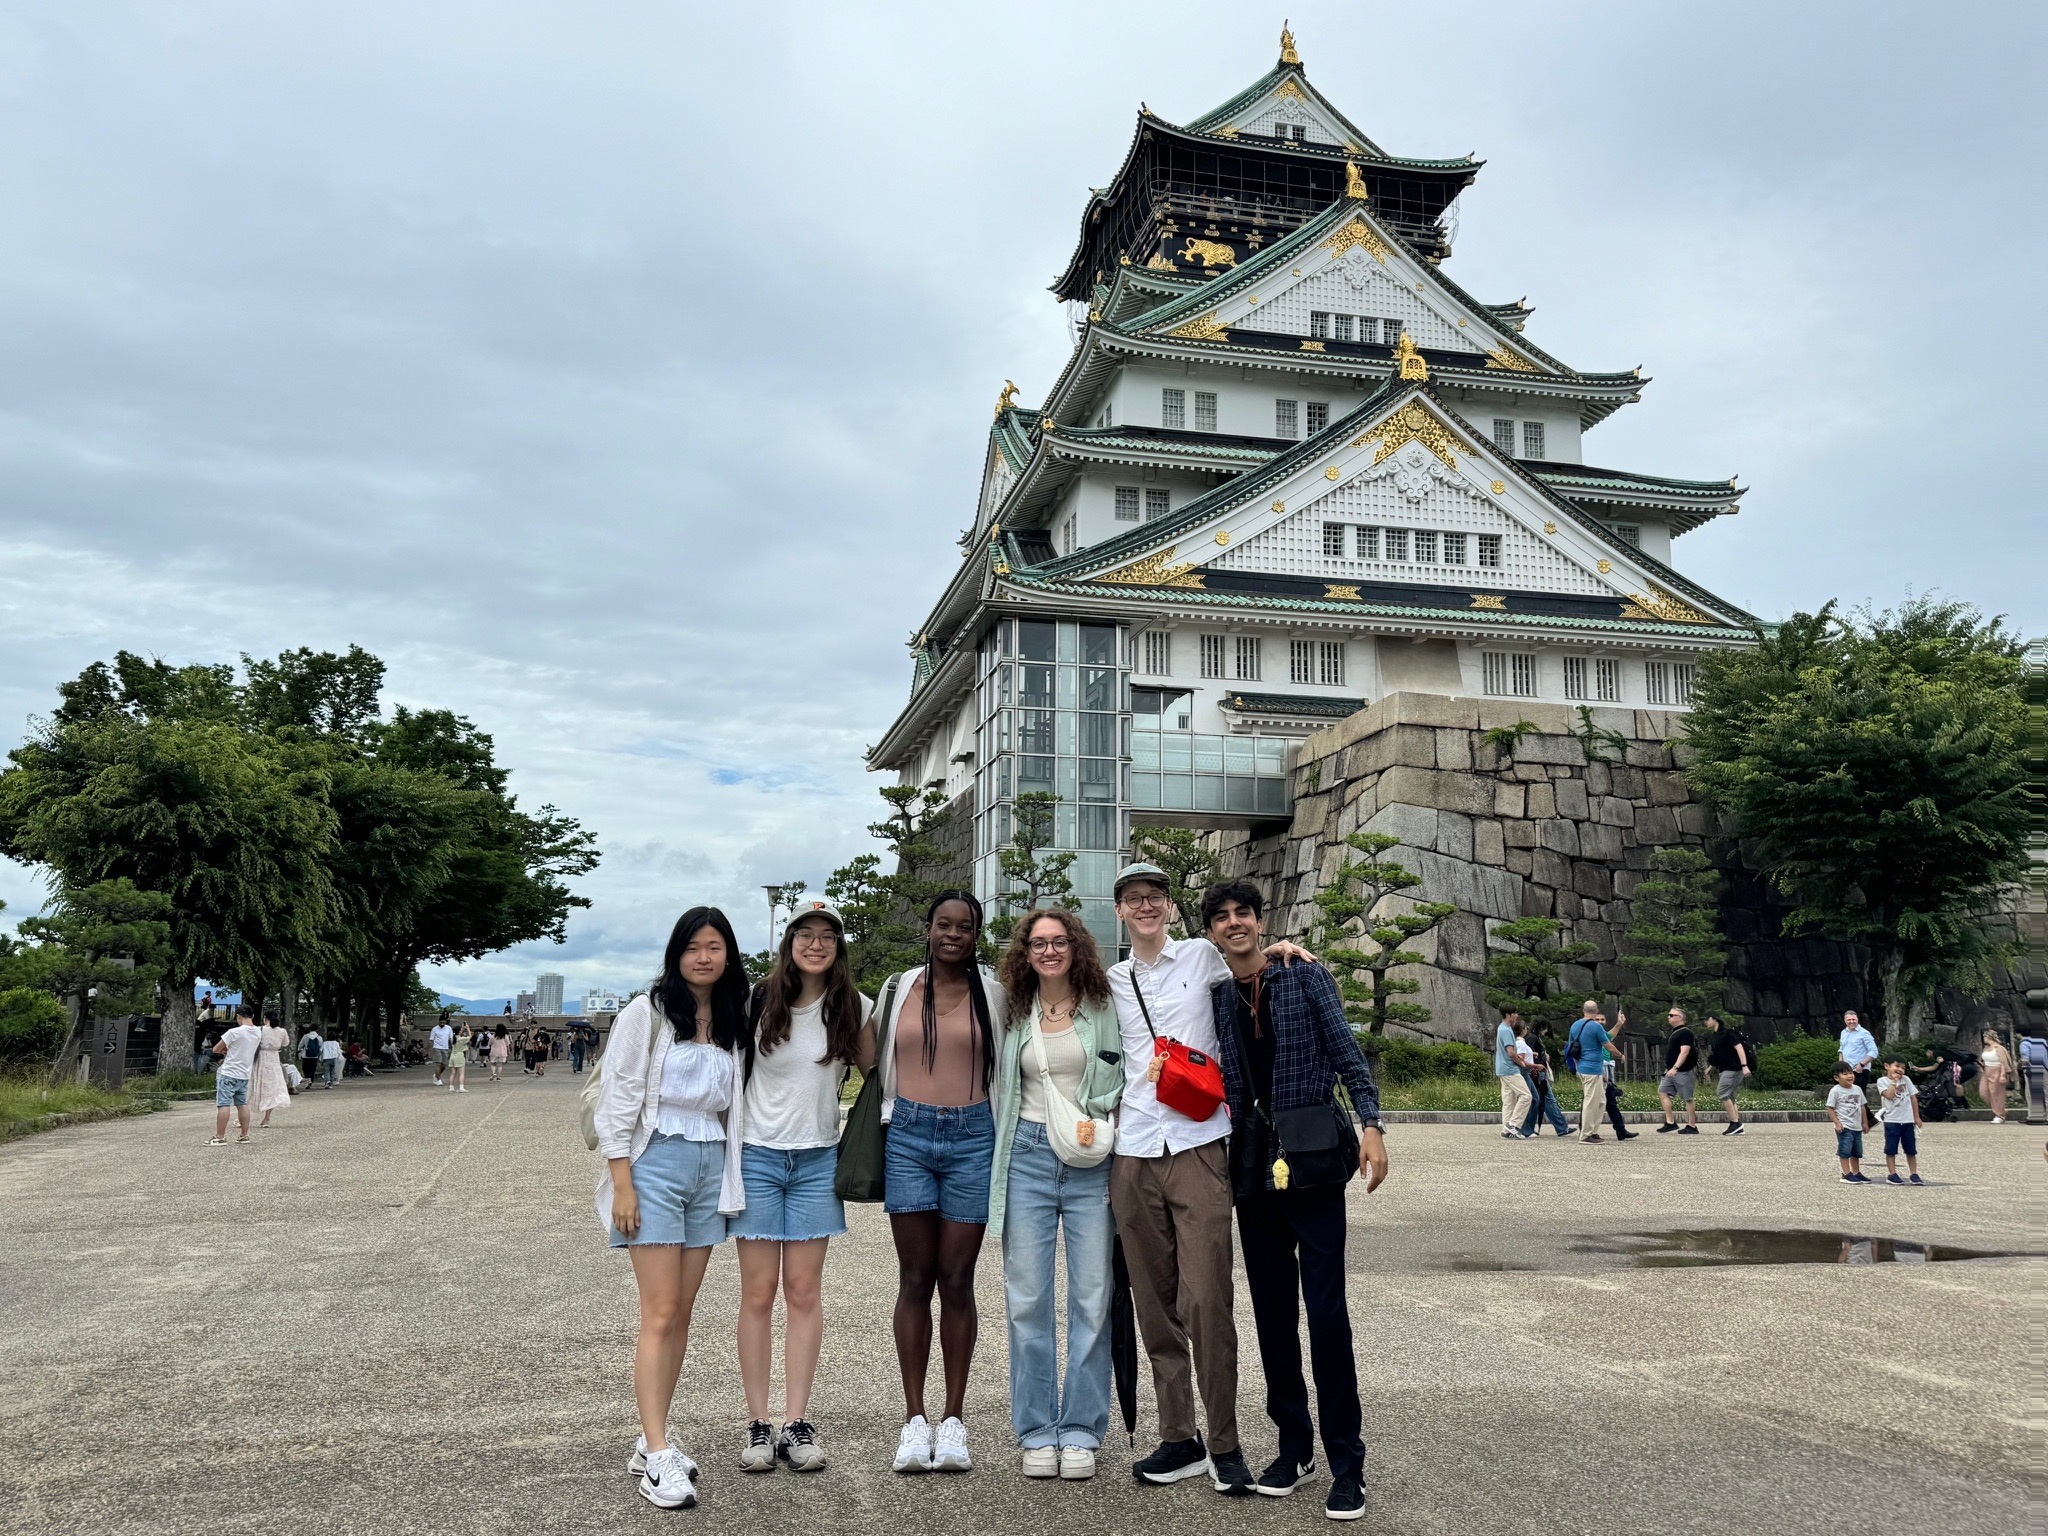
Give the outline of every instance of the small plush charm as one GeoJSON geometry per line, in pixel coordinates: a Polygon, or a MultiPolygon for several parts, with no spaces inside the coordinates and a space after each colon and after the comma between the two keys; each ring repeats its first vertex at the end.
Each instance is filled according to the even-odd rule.
{"type": "Polygon", "coordinates": [[[1273,1185],[1276,1190],[1286,1190],[1289,1185],[1290,1170],[1284,1156],[1276,1157],[1272,1165],[1272,1175],[1273,1185]]]}

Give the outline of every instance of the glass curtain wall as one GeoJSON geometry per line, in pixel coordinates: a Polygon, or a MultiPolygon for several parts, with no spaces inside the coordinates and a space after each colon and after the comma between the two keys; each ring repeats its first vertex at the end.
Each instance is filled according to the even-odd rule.
{"type": "Polygon", "coordinates": [[[1191,731],[1192,695],[1184,690],[1133,688],[1127,805],[1135,809],[1183,810],[1277,816],[1289,813],[1287,738],[1207,734],[1191,731]]]}

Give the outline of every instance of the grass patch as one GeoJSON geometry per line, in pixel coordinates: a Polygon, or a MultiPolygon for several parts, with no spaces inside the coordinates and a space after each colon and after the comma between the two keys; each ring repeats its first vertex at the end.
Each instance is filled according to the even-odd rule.
{"type": "Polygon", "coordinates": [[[41,1130],[43,1118],[53,1114],[120,1113],[146,1101],[133,1094],[67,1082],[53,1087],[34,1079],[14,1077],[0,1079],[0,1141],[41,1130]]]}
{"type": "Polygon", "coordinates": [[[127,1091],[137,1096],[162,1095],[186,1095],[203,1094],[211,1098],[217,1085],[213,1074],[182,1069],[174,1069],[151,1076],[137,1076],[126,1079],[127,1091]]]}

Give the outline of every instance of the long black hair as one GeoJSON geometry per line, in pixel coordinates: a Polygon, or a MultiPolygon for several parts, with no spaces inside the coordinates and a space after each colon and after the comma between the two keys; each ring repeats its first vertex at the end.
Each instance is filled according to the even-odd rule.
{"type": "Polygon", "coordinates": [[[717,907],[699,906],[687,910],[677,921],[665,949],[661,974],[649,987],[651,1003],[672,1023],[678,1041],[696,1040],[704,1033],[697,1018],[695,997],[679,970],[679,960],[697,934],[708,926],[720,936],[726,948],[726,966],[712,986],[712,1003],[708,1034],[711,1042],[730,1050],[743,1039],[746,1029],[749,989],[736,937],[727,917],[717,907]]]}
{"type": "MultiPolygon", "coordinates": [[[[974,940],[979,941],[984,922],[983,904],[969,891],[955,889],[940,892],[930,903],[925,914],[926,940],[923,975],[925,980],[921,1013],[923,1061],[928,1072],[936,1068],[938,1045],[934,963],[930,937],[931,925],[940,906],[958,901],[968,906],[973,922],[974,940]]],[[[982,979],[978,959],[971,945],[967,966],[969,994],[979,1033],[979,1052],[983,1091],[987,1091],[992,1081],[995,1047],[992,1016],[982,979]]]]}

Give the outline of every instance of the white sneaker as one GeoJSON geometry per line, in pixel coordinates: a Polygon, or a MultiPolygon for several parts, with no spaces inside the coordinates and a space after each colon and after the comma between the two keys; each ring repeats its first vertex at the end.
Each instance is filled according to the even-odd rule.
{"type": "Polygon", "coordinates": [[[1093,1449],[1077,1446],[1062,1446],[1059,1451],[1059,1475],[1062,1480],[1078,1481],[1092,1479],[1096,1470],[1096,1456],[1093,1449]]]}
{"type": "Polygon", "coordinates": [[[958,1417],[949,1417],[941,1423],[936,1432],[932,1469],[944,1473],[967,1472],[972,1465],[964,1423],[958,1417]]]}
{"type": "Polygon", "coordinates": [[[1023,1449],[1021,1461],[1022,1475],[1028,1478],[1049,1479],[1059,1475],[1061,1463],[1060,1451],[1057,1447],[1048,1446],[1023,1449]]]}
{"type": "Polygon", "coordinates": [[[1994,1115],[1990,1123],[1995,1124],[2004,1124],[2004,1117],[1994,1115]]]}
{"type": "Polygon", "coordinates": [[[646,1457],[646,1468],[640,1479],[640,1493],[651,1503],[661,1508],[693,1508],[698,1501],[689,1460],[672,1447],[665,1447],[646,1457]]]}
{"type": "Polygon", "coordinates": [[[933,1462],[933,1430],[922,1415],[913,1418],[903,1426],[893,1461],[893,1470],[900,1474],[921,1474],[931,1470],[933,1462]]]}
{"type": "Polygon", "coordinates": [[[459,1085],[456,1091],[461,1092],[467,1092],[466,1085],[459,1085]]]}
{"type": "MultiPolygon", "coordinates": [[[[635,1449],[629,1459],[628,1467],[629,1473],[637,1476],[645,1471],[648,1460],[647,1446],[644,1434],[636,1437],[635,1449]]],[[[677,1452],[693,1481],[699,1474],[698,1464],[685,1454],[677,1452]]]]}

